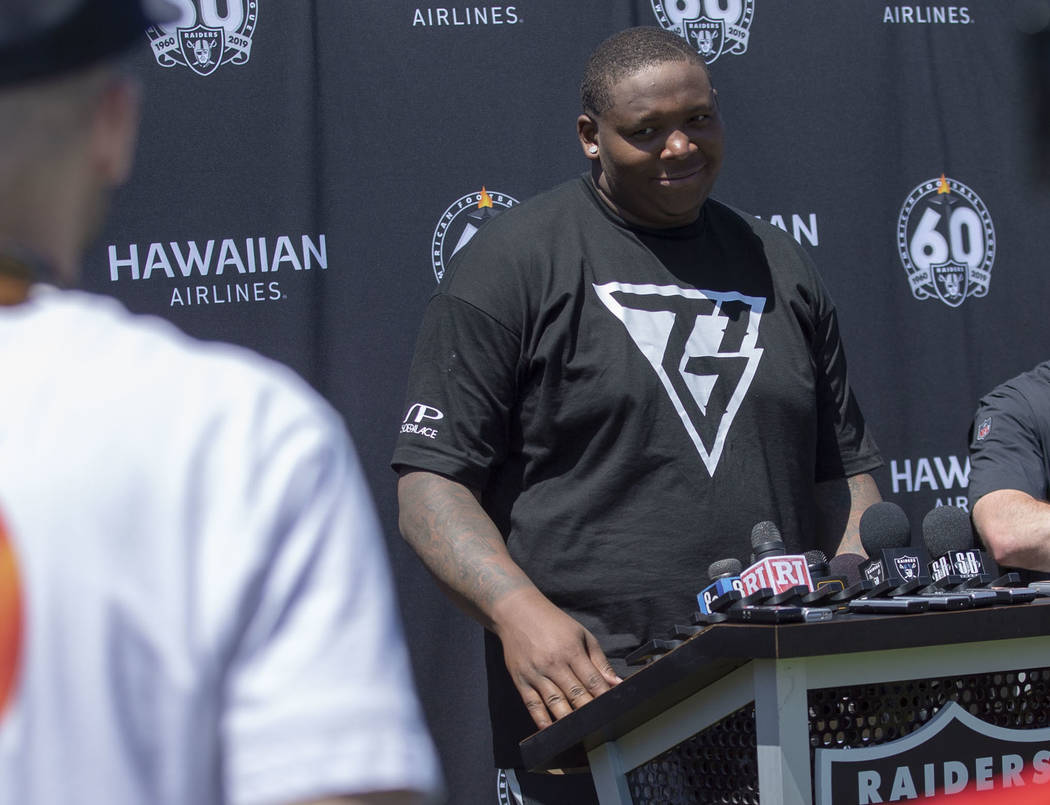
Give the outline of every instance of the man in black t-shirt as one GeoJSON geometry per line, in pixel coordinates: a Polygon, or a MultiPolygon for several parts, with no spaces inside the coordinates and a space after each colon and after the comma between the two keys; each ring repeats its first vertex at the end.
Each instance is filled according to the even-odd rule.
{"type": "Polygon", "coordinates": [[[1039,571],[1050,571],[1050,407],[1050,362],[1045,362],[997,387],[980,401],[971,432],[971,470],[969,478],[969,496],[976,529],[999,563],[1007,566],[1039,571]]]}
{"type": "MultiPolygon", "coordinates": [[[[618,684],[630,650],[688,619],[711,560],[748,555],[750,527],[763,519],[777,522],[792,553],[811,547],[861,553],[857,531],[861,511],[880,498],[869,472],[881,463],[848,383],[834,307],[806,254],[784,232],[708,199],[722,161],[724,129],[704,61],[683,39],[653,27],[621,32],[598,47],[586,67],[577,132],[590,172],[494,217],[454,257],[426,312],[411,372],[406,415],[395,453],[402,532],[446,591],[484,626],[496,765],[520,766],[517,742],[618,684]]],[[[525,802],[585,802],[567,775],[538,794],[539,780],[524,778],[525,802]]]]}

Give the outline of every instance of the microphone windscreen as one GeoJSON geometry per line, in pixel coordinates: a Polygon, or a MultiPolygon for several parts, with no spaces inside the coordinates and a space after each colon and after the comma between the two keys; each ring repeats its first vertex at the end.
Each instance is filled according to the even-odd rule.
{"type": "Polygon", "coordinates": [[[975,545],[973,529],[969,514],[962,509],[952,506],[938,506],[927,513],[922,522],[923,539],[931,557],[939,557],[950,551],[971,549],[975,545]]]}
{"type": "Polygon", "coordinates": [[[759,561],[767,557],[785,555],[786,548],[778,528],[772,521],[761,521],[752,528],[750,539],[754,557],[754,561],[759,561]]]}
{"type": "Polygon", "coordinates": [[[827,568],[827,555],[822,551],[814,549],[805,552],[804,556],[812,576],[813,572],[823,575],[827,568]]]}
{"type": "Polygon", "coordinates": [[[771,542],[782,541],[781,533],[775,523],[771,521],[761,521],[754,526],[751,531],[750,542],[753,549],[765,543],[771,542]]]}
{"type": "Polygon", "coordinates": [[[833,576],[842,577],[846,579],[847,586],[857,583],[861,581],[860,565],[866,561],[862,556],[850,553],[843,553],[835,556],[828,562],[828,575],[833,576]]]}
{"type": "Polygon", "coordinates": [[[826,555],[823,551],[816,549],[811,549],[813,550],[806,551],[804,555],[808,564],[812,565],[821,564],[826,564],[828,560],[826,555]]]}
{"type": "Polygon", "coordinates": [[[881,501],[870,506],[863,512],[859,526],[860,541],[869,556],[874,556],[879,550],[907,547],[911,540],[911,528],[906,513],[899,505],[890,501],[881,501]]]}
{"type": "Polygon", "coordinates": [[[743,568],[741,562],[735,558],[729,558],[718,560],[710,564],[708,570],[708,578],[713,581],[719,578],[729,576],[738,576],[743,568]]]}

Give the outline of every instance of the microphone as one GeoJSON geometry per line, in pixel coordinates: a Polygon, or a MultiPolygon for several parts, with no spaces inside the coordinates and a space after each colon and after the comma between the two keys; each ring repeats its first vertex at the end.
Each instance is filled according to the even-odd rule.
{"type": "Polygon", "coordinates": [[[733,590],[742,590],[740,575],[742,563],[733,557],[712,562],[708,569],[708,577],[712,583],[705,587],[697,596],[698,605],[701,613],[708,614],[712,613],[711,603],[714,599],[733,590]]]}
{"type": "Polygon", "coordinates": [[[849,553],[841,553],[833,557],[829,562],[829,575],[844,577],[847,587],[861,582],[862,578],[859,569],[861,564],[865,563],[865,558],[857,554],[849,553]]]}
{"type": "Polygon", "coordinates": [[[986,576],[988,581],[999,575],[999,569],[990,558],[985,556],[984,552],[974,548],[975,539],[969,514],[954,506],[939,506],[928,512],[923,521],[923,537],[933,556],[938,557],[931,563],[931,572],[935,581],[952,576],[958,576],[965,579],[986,576]]]}
{"type": "Polygon", "coordinates": [[[845,583],[844,589],[829,596],[829,602],[841,604],[847,602],[864,594],[875,587],[875,583],[868,579],[862,578],[860,567],[866,562],[865,558],[857,554],[843,553],[835,556],[829,561],[829,572],[844,579],[845,583]]]}
{"type": "Polygon", "coordinates": [[[845,590],[830,597],[828,602],[844,605],[854,614],[900,614],[920,612],[930,609],[954,609],[971,606],[969,597],[964,595],[909,596],[903,595],[887,598],[878,597],[879,591],[875,582],[861,577],[861,568],[869,561],[860,555],[846,553],[835,556],[829,563],[829,570],[843,575],[847,584],[845,590]]]}
{"type": "Polygon", "coordinates": [[[832,594],[843,591],[847,585],[846,579],[841,576],[834,576],[830,575],[827,557],[822,551],[816,549],[805,552],[805,556],[813,584],[813,592],[807,594],[802,597],[802,605],[811,605],[825,602],[832,594]]]}
{"type": "Polygon", "coordinates": [[[934,585],[943,588],[952,588],[980,599],[980,604],[1021,603],[1033,600],[1038,592],[1032,588],[1015,586],[1020,584],[1020,576],[1014,572],[1002,575],[998,566],[984,551],[975,547],[976,541],[969,513],[953,506],[939,506],[928,512],[923,521],[923,535],[932,555],[937,557],[930,565],[934,585]]]}
{"type": "Polygon", "coordinates": [[[752,564],[769,556],[781,556],[785,554],[786,548],[778,528],[772,521],[761,521],[752,528],[750,539],[752,550],[752,564]]]}
{"type": "Polygon", "coordinates": [[[900,506],[890,501],[883,501],[869,506],[862,515],[859,528],[861,542],[870,559],[862,565],[861,571],[865,577],[875,582],[877,586],[868,594],[873,597],[881,594],[900,595],[909,593],[931,582],[928,572],[929,556],[922,547],[910,547],[911,529],[907,516],[900,506]]]}
{"type": "Polygon", "coordinates": [[[801,596],[812,590],[813,586],[806,557],[802,555],[788,555],[779,530],[772,521],[762,521],[754,526],[751,533],[751,545],[756,560],[740,574],[743,591],[747,596],[769,587],[775,595],[789,594],[801,596]]]}

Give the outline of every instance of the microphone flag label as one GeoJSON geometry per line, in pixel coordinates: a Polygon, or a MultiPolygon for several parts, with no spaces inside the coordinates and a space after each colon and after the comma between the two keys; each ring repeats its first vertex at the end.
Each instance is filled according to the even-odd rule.
{"type": "Polygon", "coordinates": [[[806,559],[801,555],[785,555],[764,558],[752,565],[742,572],[740,577],[745,595],[749,595],[763,588],[771,588],[776,593],[784,592],[802,584],[812,591],[813,584],[806,559]]]}
{"type": "Polygon", "coordinates": [[[983,551],[976,549],[950,551],[931,563],[930,568],[935,581],[949,575],[955,575],[965,578],[972,578],[988,573],[998,576],[998,570],[990,559],[986,558],[983,551]]]}
{"type": "Polygon", "coordinates": [[[871,559],[861,567],[864,576],[877,584],[889,580],[896,585],[927,577],[925,569],[929,562],[929,557],[923,549],[913,548],[890,548],[878,550],[876,557],[871,559]]]}
{"type": "Polygon", "coordinates": [[[710,605],[713,599],[734,589],[743,591],[743,586],[740,577],[736,576],[732,576],[718,579],[703,589],[697,596],[698,605],[701,613],[708,614],[712,612],[710,605]]]}

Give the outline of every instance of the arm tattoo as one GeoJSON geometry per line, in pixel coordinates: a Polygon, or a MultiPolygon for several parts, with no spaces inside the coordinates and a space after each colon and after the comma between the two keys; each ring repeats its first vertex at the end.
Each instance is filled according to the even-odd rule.
{"type": "Polygon", "coordinates": [[[401,530],[405,538],[439,581],[473,610],[483,611],[508,593],[530,583],[510,557],[503,538],[474,495],[463,485],[430,473],[413,473],[402,478],[399,490],[401,530]]]}

